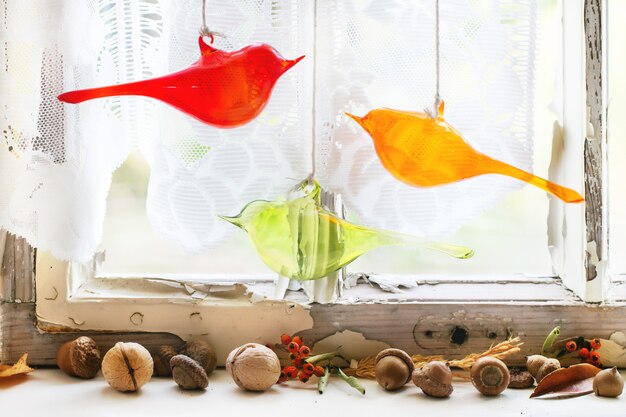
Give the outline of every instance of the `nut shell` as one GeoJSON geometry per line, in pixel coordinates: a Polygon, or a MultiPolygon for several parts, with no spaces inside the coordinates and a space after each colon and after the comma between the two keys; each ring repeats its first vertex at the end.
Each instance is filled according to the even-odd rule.
{"type": "Polygon", "coordinates": [[[526,363],[528,371],[535,379],[540,369],[548,358],[544,356],[540,355],[532,355],[527,357],[527,363],[526,363]]]}
{"type": "Polygon", "coordinates": [[[470,374],[472,383],[478,391],[487,396],[494,396],[498,395],[508,387],[510,380],[510,374],[506,365],[500,360],[493,357],[487,356],[478,359],[471,368],[470,374]]]}
{"type": "Polygon", "coordinates": [[[172,376],[172,371],[170,366],[170,362],[173,357],[178,354],[177,350],[173,346],[169,345],[163,345],[159,347],[157,353],[153,355],[154,369],[154,376],[172,376]]]}
{"type": "Polygon", "coordinates": [[[199,340],[197,341],[189,341],[181,353],[193,359],[201,365],[207,375],[210,375],[216,367],[217,361],[216,354],[210,345],[204,341],[199,340]]]}
{"type": "Polygon", "coordinates": [[[74,340],[67,342],[61,346],[56,357],[57,364],[62,371],[69,375],[86,379],[90,379],[95,377],[100,369],[101,365],[101,358],[97,343],[92,339],[85,336],[81,336],[74,340]]]}
{"type": "Polygon", "coordinates": [[[195,360],[183,354],[172,357],[170,364],[174,381],[178,384],[180,388],[187,390],[204,389],[208,386],[208,377],[203,367],[195,360]]]}
{"type": "Polygon", "coordinates": [[[226,363],[226,369],[239,387],[251,391],[264,391],[268,389],[276,383],[280,375],[281,368],[279,360],[275,352],[265,346],[255,343],[248,343],[233,350],[228,356],[226,363]]]}
{"type": "Polygon", "coordinates": [[[552,372],[556,370],[561,368],[560,362],[556,359],[552,358],[547,358],[539,369],[535,377],[537,383],[539,384],[543,378],[552,372]]]}
{"type": "Polygon", "coordinates": [[[410,356],[405,352],[399,349],[388,348],[382,351],[378,354],[375,360],[375,371],[376,379],[380,386],[388,390],[396,390],[404,386],[411,378],[414,369],[414,365],[410,356]]]}
{"type": "Polygon", "coordinates": [[[624,386],[624,381],[615,366],[613,368],[600,371],[593,379],[592,387],[596,395],[604,397],[617,397],[622,394],[624,386]]]}
{"type": "Polygon", "coordinates": [[[447,363],[439,361],[433,361],[425,364],[420,368],[414,371],[412,377],[414,383],[418,387],[427,395],[433,397],[444,398],[450,396],[453,391],[452,382],[452,373],[447,363]]]}
{"type": "Polygon", "coordinates": [[[510,380],[508,388],[519,389],[531,388],[534,384],[534,379],[532,375],[527,370],[517,367],[513,367],[515,368],[510,368],[510,380]]]}
{"type": "Polygon", "coordinates": [[[153,373],[153,360],[148,350],[138,343],[129,343],[119,342],[105,354],[102,363],[102,372],[105,379],[110,386],[115,389],[122,392],[136,391],[142,386],[149,381],[153,373]]]}

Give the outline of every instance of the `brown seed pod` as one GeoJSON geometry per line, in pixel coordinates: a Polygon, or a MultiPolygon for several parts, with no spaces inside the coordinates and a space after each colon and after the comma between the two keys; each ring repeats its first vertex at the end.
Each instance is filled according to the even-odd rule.
{"type": "Polygon", "coordinates": [[[101,365],[101,356],[96,342],[92,339],[85,336],[81,336],[74,340],[67,342],[61,346],[57,354],[56,359],[58,367],[68,375],[88,379],[94,378],[100,369],[101,365]]]}
{"type": "Polygon", "coordinates": [[[547,358],[539,369],[535,377],[537,383],[539,384],[543,378],[552,372],[556,370],[561,368],[560,362],[556,359],[552,358],[547,358]]]}
{"type": "Polygon", "coordinates": [[[180,354],[172,357],[170,364],[174,381],[178,384],[180,388],[187,390],[204,389],[208,386],[208,377],[203,367],[195,360],[185,355],[180,354]]]}
{"type": "Polygon", "coordinates": [[[508,387],[510,380],[510,374],[506,365],[500,360],[493,357],[488,356],[478,359],[471,368],[471,381],[478,391],[487,396],[494,396],[498,395],[508,387]]]}
{"type": "Polygon", "coordinates": [[[532,375],[526,370],[522,368],[518,367],[514,367],[509,369],[510,373],[510,380],[508,388],[520,389],[531,388],[534,384],[534,379],[532,375]]]}
{"type": "Polygon", "coordinates": [[[427,363],[420,368],[414,371],[412,377],[413,381],[417,387],[421,388],[424,393],[429,396],[442,398],[450,396],[453,391],[452,382],[452,373],[447,363],[439,361],[433,361],[427,363]]]}
{"type": "Polygon", "coordinates": [[[615,366],[613,368],[602,370],[594,377],[592,385],[594,391],[596,395],[604,397],[617,397],[623,393],[624,381],[615,366]]]}
{"type": "Polygon", "coordinates": [[[410,356],[405,352],[399,349],[390,348],[382,351],[376,356],[375,363],[375,373],[378,384],[386,390],[396,390],[404,386],[410,379],[414,369],[414,365],[410,356]]]}
{"type": "Polygon", "coordinates": [[[156,354],[152,355],[154,364],[154,376],[172,376],[172,371],[170,365],[171,358],[179,353],[177,351],[173,346],[167,345],[161,345],[156,354]]]}
{"type": "Polygon", "coordinates": [[[148,350],[138,343],[129,343],[119,342],[105,354],[102,363],[102,372],[105,379],[111,387],[121,392],[136,391],[142,386],[150,380],[153,372],[153,360],[148,350]]]}
{"type": "Polygon", "coordinates": [[[226,361],[226,369],[239,387],[251,391],[265,391],[274,385],[279,379],[281,368],[279,360],[275,352],[265,346],[255,343],[248,343],[231,351],[226,361]]]}
{"type": "Polygon", "coordinates": [[[198,340],[188,342],[181,353],[197,361],[204,369],[207,375],[211,374],[215,369],[217,361],[215,352],[209,344],[204,341],[198,340]]]}

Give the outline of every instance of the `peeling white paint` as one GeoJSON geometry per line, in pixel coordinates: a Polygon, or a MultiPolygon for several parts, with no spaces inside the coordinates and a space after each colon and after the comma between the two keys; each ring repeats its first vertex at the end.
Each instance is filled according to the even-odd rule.
{"type": "Polygon", "coordinates": [[[38,268],[37,303],[37,314],[39,322],[44,328],[77,328],[96,331],[125,331],[168,332],[187,340],[193,337],[205,340],[213,346],[222,365],[231,349],[248,342],[257,342],[263,344],[276,342],[282,333],[293,334],[313,327],[313,320],[307,307],[290,301],[269,299],[264,293],[270,292],[271,285],[254,285],[254,292],[245,284],[184,282],[164,279],[95,279],[88,282],[81,281],[72,273],[85,272],[89,266],[82,265],[70,271],[67,263],[56,260],[46,253],[40,253],[37,261],[47,264],[46,268],[38,268]],[[56,290],[57,298],[50,297],[56,290]],[[76,285],[67,285],[73,280],[76,285]]]}

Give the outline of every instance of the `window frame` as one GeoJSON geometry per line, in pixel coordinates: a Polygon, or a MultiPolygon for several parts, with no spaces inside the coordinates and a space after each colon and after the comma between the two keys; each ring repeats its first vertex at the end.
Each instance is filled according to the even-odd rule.
{"type": "MultiPolygon", "coordinates": [[[[421,277],[412,285],[396,281],[386,287],[390,277],[371,275],[370,279],[388,290],[382,292],[362,283],[346,290],[336,303],[328,305],[312,304],[301,292],[289,292],[285,300],[271,299],[276,294],[272,280],[248,282],[228,280],[210,283],[149,277],[92,278],[96,260],[88,264],[69,263],[56,259],[48,253],[37,252],[35,265],[36,295],[30,302],[39,330],[45,332],[165,332],[182,338],[205,337],[214,344],[221,362],[234,345],[250,341],[250,334],[259,343],[277,339],[282,332],[299,332],[314,340],[344,329],[354,329],[366,335],[412,351],[416,345],[425,351],[456,355],[489,343],[495,325],[497,337],[506,337],[509,330],[524,335],[528,349],[539,348],[545,334],[556,324],[567,324],[583,332],[587,329],[605,337],[610,330],[620,329],[626,298],[610,292],[610,278],[605,269],[607,255],[606,185],[606,0],[563,1],[563,85],[563,122],[555,126],[554,149],[550,171],[551,179],[572,184],[585,184],[585,205],[567,205],[555,200],[550,201],[549,227],[556,277],[499,277],[479,280],[468,277],[421,277]],[[421,317],[430,318],[444,339],[450,328],[462,326],[472,335],[464,346],[442,343],[440,337],[426,343],[418,341],[421,317]]],[[[343,278],[339,276],[330,293],[340,293],[344,285],[343,278]]],[[[6,293],[6,285],[0,288],[0,300],[16,303],[6,293]]],[[[322,284],[314,283],[310,291],[329,292],[322,284]]],[[[348,276],[345,283],[355,284],[359,277],[348,276]]],[[[0,320],[0,342],[7,338],[0,320]]],[[[4,251],[15,250],[8,244],[4,251]]],[[[41,364],[51,364],[44,358],[41,364]]]]}

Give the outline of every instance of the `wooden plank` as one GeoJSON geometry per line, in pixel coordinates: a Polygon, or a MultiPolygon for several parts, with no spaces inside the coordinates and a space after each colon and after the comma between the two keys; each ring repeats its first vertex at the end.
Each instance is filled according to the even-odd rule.
{"type": "MultiPolygon", "coordinates": [[[[388,303],[384,304],[312,305],[311,312],[314,322],[313,327],[300,333],[304,338],[312,343],[337,332],[347,329],[362,333],[368,339],[379,340],[412,353],[431,354],[442,354],[449,358],[460,358],[469,353],[483,351],[492,344],[511,335],[520,336],[524,342],[521,354],[509,359],[509,364],[522,364],[524,355],[538,352],[547,333],[556,325],[562,326],[563,335],[607,338],[615,331],[624,329],[624,307],[606,307],[554,305],[494,304],[470,303],[465,304],[443,303],[388,303]],[[467,333],[466,337],[453,343],[451,337],[455,330],[467,333]]],[[[34,325],[36,317],[33,303],[5,303],[0,306],[0,362],[12,362],[25,352],[29,352],[30,363],[34,365],[53,365],[56,352],[61,344],[80,335],[88,335],[95,338],[105,351],[117,341],[137,341],[153,351],[161,344],[181,344],[179,337],[165,333],[100,333],[94,332],[40,333],[34,325]]],[[[261,335],[249,335],[250,340],[260,340],[261,335]]]]}
{"type": "Polygon", "coordinates": [[[3,254],[0,266],[0,301],[13,302],[34,302],[35,297],[34,286],[34,251],[25,239],[4,231],[3,244],[0,248],[3,254]]]}
{"type": "MultiPolygon", "coordinates": [[[[585,218],[587,246],[585,264],[587,281],[591,281],[600,276],[606,263],[605,257],[607,253],[607,237],[606,224],[607,192],[604,179],[604,168],[606,164],[606,133],[605,122],[606,118],[605,69],[605,60],[603,46],[603,28],[605,16],[605,0],[585,0],[584,7],[585,52],[586,60],[585,64],[586,72],[586,104],[588,111],[588,122],[590,126],[584,142],[585,211],[585,218]]],[[[602,292],[601,285],[595,292],[602,292]]]]}
{"type": "Polygon", "coordinates": [[[28,361],[30,365],[47,366],[54,366],[57,351],[62,344],[81,335],[88,335],[96,340],[102,352],[105,352],[117,342],[122,341],[133,341],[141,344],[152,352],[156,351],[161,344],[169,344],[179,347],[184,342],[177,336],[165,333],[125,332],[121,333],[109,332],[80,332],[58,333],[41,333],[35,326],[36,317],[33,303],[5,303],[0,305],[0,363],[13,363],[25,352],[29,353],[28,361]]]}
{"type": "Polygon", "coordinates": [[[425,355],[441,354],[450,359],[460,358],[472,352],[482,352],[495,342],[503,340],[509,335],[520,336],[524,343],[520,354],[510,358],[507,362],[517,365],[524,363],[524,356],[539,352],[546,336],[556,325],[561,325],[562,336],[580,336],[608,338],[613,332],[624,328],[624,308],[611,308],[552,305],[454,304],[423,303],[419,304],[337,305],[315,305],[311,311],[315,324],[312,329],[300,333],[307,340],[320,340],[339,331],[347,329],[361,333],[368,339],[382,341],[413,354],[418,353],[425,355]],[[467,331],[466,340],[461,344],[452,342],[451,336],[458,327],[467,331]]]}

